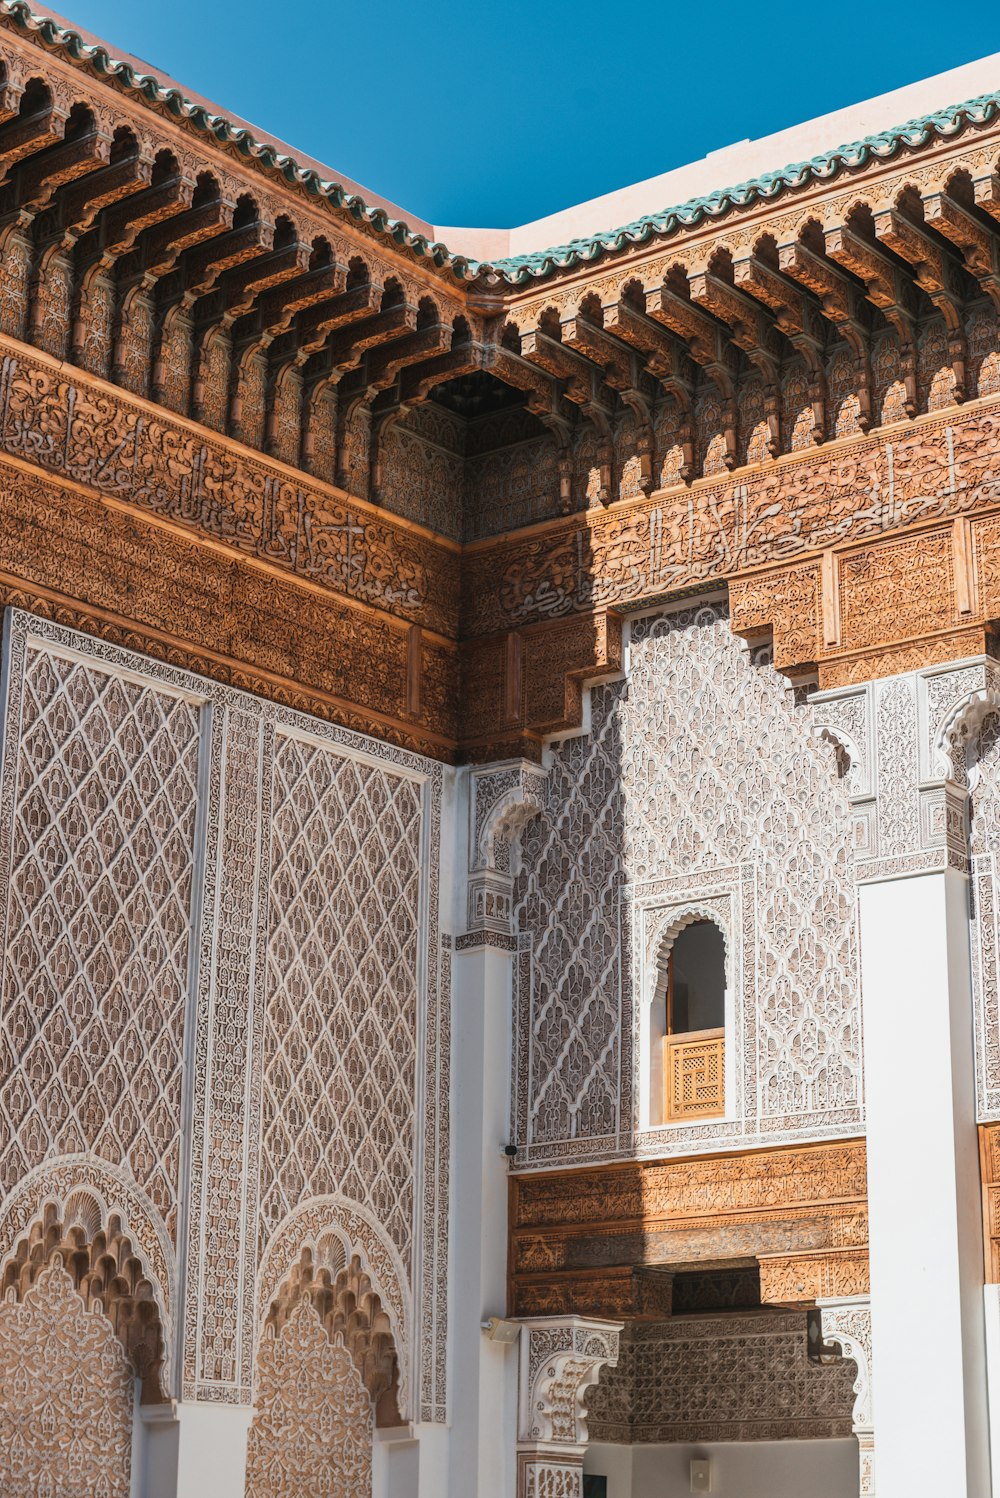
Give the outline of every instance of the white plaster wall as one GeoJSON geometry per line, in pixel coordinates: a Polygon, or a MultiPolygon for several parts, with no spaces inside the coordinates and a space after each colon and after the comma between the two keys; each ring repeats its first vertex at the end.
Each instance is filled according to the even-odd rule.
{"type": "Polygon", "coordinates": [[[588,1473],[602,1473],[608,1476],[608,1498],[684,1498],[690,1493],[690,1463],[693,1456],[712,1460],[712,1493],[724,1498],[857,1498],[859,1491],[858,1443],[852,1438],[831,1440],[688,1444],[618,1446],[594,1444],[588,1448],[583,1469],[588,1473]]]}

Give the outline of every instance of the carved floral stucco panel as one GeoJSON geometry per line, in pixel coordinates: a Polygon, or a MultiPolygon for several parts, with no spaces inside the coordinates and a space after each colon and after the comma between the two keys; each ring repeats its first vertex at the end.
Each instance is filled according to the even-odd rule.
{"type": "Polygon", "coordinates": [[[133,1415],[133,1375],[110,1323],[97,1309],[87,1310],[62,1262],[55,1261],[40,1274],[20,1304],[11,1295],[0,1307],[0,1490],[18,1498],[129,1498],[133,1415]]]}
{"type": "Polygon", "coordinates": [[[533,1161],[604,1158],[628,1151],[663,1154],[725,1139],[786,1139],[858,1123],[860,1082],[858,988],[850,812],[830,749],[813,741],[807,717],[778,673],[731,634],[723,609],[714,607],[641,619],[632,626],[629,676],[591,691],[591,731],[556,748],[545,792],[546,809],[522,834],[522,865],[516,887],[515,1135],[533,1161]],[[646,963],[636,912],[688,906],[707,894],[724,895],[737,913],[729,979],[737,1049],[737,1077],[727,1122],[636,1133],[639,1038],[646,963]]]}

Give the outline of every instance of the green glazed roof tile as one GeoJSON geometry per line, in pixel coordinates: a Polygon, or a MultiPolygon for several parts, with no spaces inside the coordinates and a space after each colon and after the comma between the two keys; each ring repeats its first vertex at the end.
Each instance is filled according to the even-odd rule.
{"type": "Polygon", "coordinates": [[[646,216],[619,228],[529,254],[480,263],[450,252],[446,246],[410,229],[405,221],[393,218],[381,207],[369,207],[363,199],[265,142],[258,142],[250,131],[186,99],[180,91],[112,57],[104,46],[88,44],[78,32],[32,12],[26,0],[0,0],[0,14],[10,17],[21,29],[38,33],[47,44],[154,103],[278,173],[289,183],[303,187],[418,257],[427,258],[459,280],[498,277],[512,286],[521,286],[724,215],[869,165],[956,135],[969,127],[993,123],[1000,112],[1000,89],[837,148],[826,153],[646,216]]]}

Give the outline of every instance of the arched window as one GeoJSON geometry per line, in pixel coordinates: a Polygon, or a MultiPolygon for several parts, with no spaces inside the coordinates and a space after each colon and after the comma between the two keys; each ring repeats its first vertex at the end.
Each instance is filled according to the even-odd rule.
{"type": "Polygon", "coordinates": [[[650,1018],[650,1123],[655,1124],[722,1116],[725,1111],[725,1054],[726,954],[724,935],[712,919],[694,917],[662,945],[650,1018]]]}

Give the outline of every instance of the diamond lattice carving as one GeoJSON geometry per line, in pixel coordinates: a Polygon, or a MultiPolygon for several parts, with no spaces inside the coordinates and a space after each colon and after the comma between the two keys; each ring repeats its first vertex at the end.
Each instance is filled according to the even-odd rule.
{"type": "Polygon", "coordinates": [[[372,1483],[373,1412],[371,1402],[339,1331],[330,1340],[317,1312],[308,1298],[301,1300],[276,1336],[269,1326],[260,1349],[258,1361],[257,1411],[248,1438],[246,1498],[370,1498],[372,1483]]]}
{"type": "Polygon", "coordinates": [[[133,1408],[131,1371],[110,1324],[98,1309],[88,1310],[58,1257],[37,1278],[19,1305],[10,1289],[0,1309],[0,1492],[15,1498],[129,1498],[133,1408]]]}
{"type": "Polygon", "coordinates": [[[264,1046],[262,1218],[269,1231],[306,1196],[337,1192],[372,1209],[406,1259],[412,1235],[415,1080],[420,902],[421,789],[416,782],[309,741],[280,735],[275,742],[267,1009],[264,1046]]]}
{"type": "Polygon", "coordinates": [[[3,791],[10,805],[6,931],[0,1037],[0,1182],[7,1189],[48,1155],[88,1150],[130,1169],[174,1231],[180,1154],[182,1061],[198,798],[199,706],[187,699],[31,645],[27,648],[20,693],[12,688],[10,737],[18,748],[3,791]]]}

